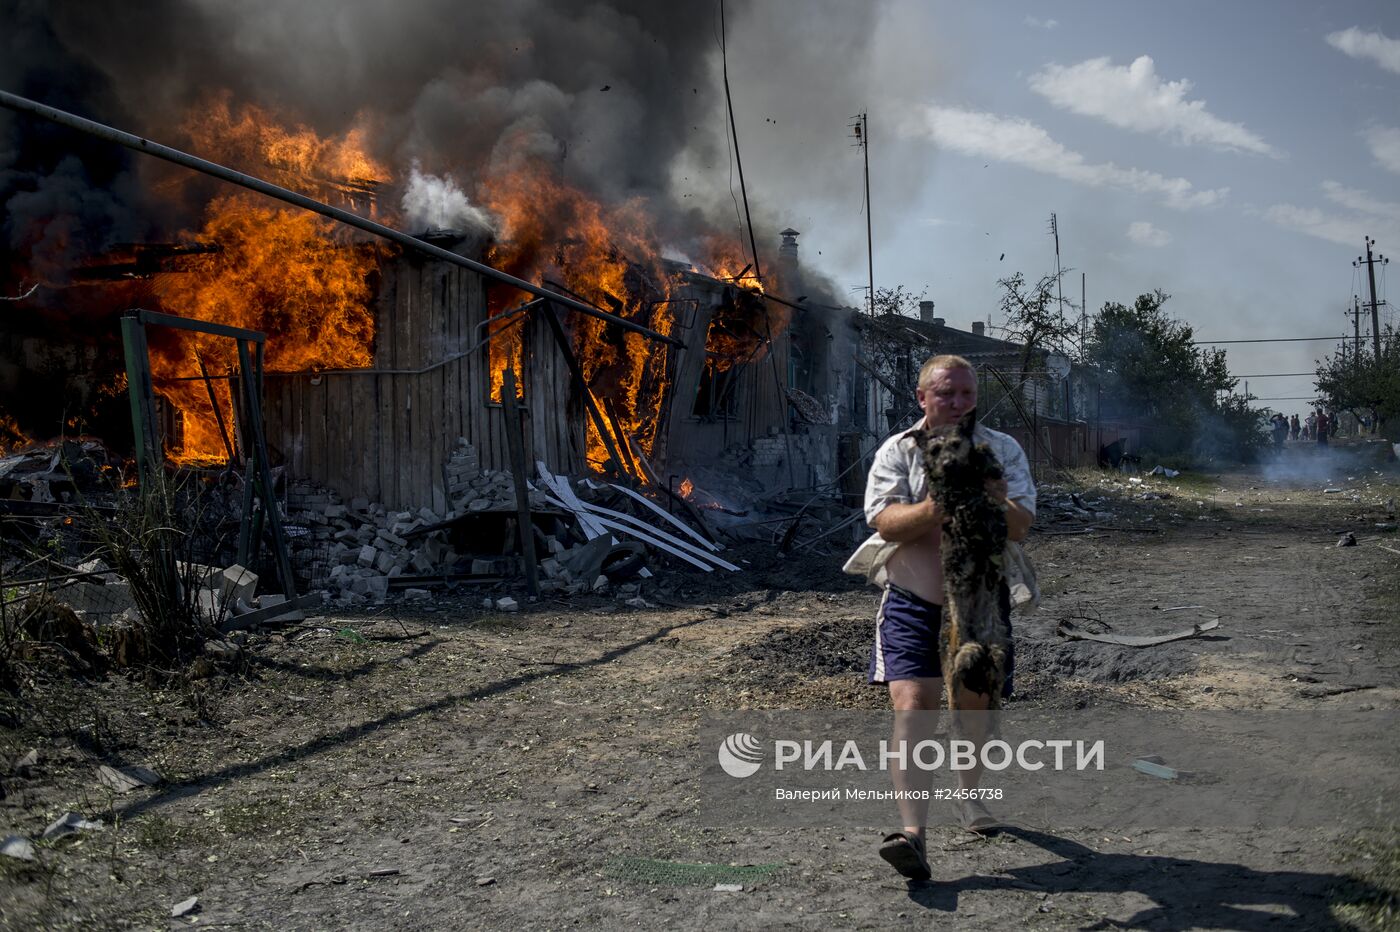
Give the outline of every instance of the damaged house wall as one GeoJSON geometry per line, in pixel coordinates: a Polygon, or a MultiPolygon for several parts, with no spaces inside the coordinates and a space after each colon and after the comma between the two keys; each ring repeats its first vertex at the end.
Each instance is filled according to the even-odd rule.
{"type": "MultiPolygon", "coordinates": [[[[269,444],[280,451],[292,475],[326,485],[348,499],[360,497],[400,509],[427,507],[441,514],[449,508],[445,465],[461,437],[474,447],[480,468],[503,471],[510,469],[501,404],[489,401],[488,346],[460,355],[480,343],[486,331],[486,282],[470,270],[409,254],[386,265],[376,308],[376,336],[373,369],[323,373],[267,374],[266,405],[269,444]]],[[[523,394],[525,456],[530,474],[537,459],[557,473],[585,473],[582,449],[582,407],[571,399],[569,371],[546,325],[530,315],[522,322],[525,350],[519,379],[523,394]]]]}

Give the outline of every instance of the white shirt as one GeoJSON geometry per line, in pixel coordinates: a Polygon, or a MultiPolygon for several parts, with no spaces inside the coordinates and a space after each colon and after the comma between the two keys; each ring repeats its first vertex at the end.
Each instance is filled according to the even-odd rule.
{"type": "MultiPolygon", "coordinates": [[[[925,537],[901,544],[885,541],[878,533],[870,535],[843,567],[845,572],[863,575],[878,587],[892,584],[910,591],[935,604],[944,602],[941,556],[941,529],[936,529],[925,537]]],[[[914,504],[928,497],[927,477],[921,451],[911,434],[925,423],[922,418],[908,428],[886,440],[877,451],[867,481],[864,510],[868,524],[890,504],[914,504]]],[[[1013,437],[978,424],[974,431],[974,440],[988,445],[1002,467],[1010,498],[1035,515],[1036,492],[1025,453],[1013,437]]],[[[1039,597],[1033,570],[1018,543],[1007,541],[1005,568],[1014,604],[1033,608],[1039,597]]]]}

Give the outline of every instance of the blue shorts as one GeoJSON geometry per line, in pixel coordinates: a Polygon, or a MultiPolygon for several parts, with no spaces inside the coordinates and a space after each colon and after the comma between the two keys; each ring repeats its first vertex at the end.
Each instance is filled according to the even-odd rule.
{"type": "MultiPolygon", "coordinates": [[[[902,588],[891,586],[886,589],[877,614],[875,641],[869,665],[869,683],[873,685],[918,678],[941,678],[942,674],[938,641],[942,615],[942,606],[931,603],[902,588]]],[[[1009,639],[1011,635],[1009,590],[1003,585],[999,594],[1000,613],[1009,639]]],[[[1009,650],[1003,696],[1008,698],[1012,693],[1014,666],[1014,643],[1009,650]]]]}

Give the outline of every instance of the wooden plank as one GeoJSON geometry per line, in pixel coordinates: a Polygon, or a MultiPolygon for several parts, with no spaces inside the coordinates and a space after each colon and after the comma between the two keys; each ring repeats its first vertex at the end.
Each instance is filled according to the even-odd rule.
{"type": "Polygon", "coordinates": [[[378,452],[373,441],[375,433],[376,409],[373,403],[374,393],[374,376],[355,377],[355,405],[354,432],[347,440],[356,446],[359,472],[351,497],[373,494],[368,490],[375,489],[377,494],[378,452]]]}
{"type": "Polygon", "coordinates": [[[605,531],[595,518],[586,511],[565,477],[552,475],[544,463],[537,461],[536,465],[539,478],[562,502],[565,508],[577,517],[586,537],[590,540],[603,535],[605,531]]]}
{"type": "Polygon", "coordinates": [[[377,451],[379,465],[378,472],[378,486],[373,495],[369,497],[371,502],[386,500],[390,493],[390,489],[394,481],[393,436],[393,388],[394,376],[378,375],[374,377],[377,416],[373,441],[377,451]]]}
{"type": "Polygon", "coordinates": [[[331,489],[347,488],[353,480],[355,470],[352,465],[356,457],[354,437],[353,389],[357,376],[342,375],[334,377],[324,377],[323,381],[329,384],[335,398],[335,409],[328,421],[328,442],[335,451],[335,466],[327,483],[331,489]]]}
{"type": "Polygon", "coordinates": [[[383,503],[389,507],[397,507],[403,477],[400,465],[408,439],[405,414],[403,377],[398,375],[387,376],[390,401],[388,416],[384,436],[389,448],[390,467],[383,492],[383,503]]]}
{"type": "MultiPolygon", "coordinates": [[[[593,520],[603,527],[634,537],[673,555],[708,573],[713,571],[713,567],[697,558],[666,543],[639,529],[605,518],[594,515],[593,520]]],[[[546,501],[561,507],[569,507],[562,500],[546,495],[546,501]]]]}
{"type": "Polygon", "coordinates": [[[635,534],[639,532],[651,535],[669,546],[668,552],[683,551],[697,558],[709,561],[722,568],[735,572],[740,571],[738,567],[709,552],[701,550],[657,528],[628,515],[594,504],[580,501],[580,504],[596,522],[604,526],[617,528],[619,522],[624,526],[619,529],[635,534]],[[632,531],[633,526],[639,530],[632,531]]]}
{"type": "Polygon", "coordinates": [[[323,445],[316,433],[316,425],[323,421],[323,411],[319,417],[316,407],[321,400],[321,388],[304,381],[302,385],[302,401],[298,408],[298,415],[300,422],[300,431],[306,449],[305,454],[306,464],[305,475],[309,478],[320,478],[320,468],[323,456],[323,445]]]}
{"type": "Polygon", "coordinates": [[[713,542],[706,540],[703,536],[657,505],[631,489],[612,483],[608,483],[611,487],[620,491],[644,505],[663,519],[667,521],[689,536],[701,546],[712,552],[718,552],[721,548],[713,542]]]}
{"type": "Polygon", "coordinates": [[[520,420],[521,411],[516,398],[516,380],[513,370],[508,367],[505,372],[503,394],[504,423],[508,436],[511,473],[515,490],[518,538],[523,556],[528,593],[537,598],[540,592],[533,526],[526,483],[525,456],[523,438],[523,426],[520,420]]]}

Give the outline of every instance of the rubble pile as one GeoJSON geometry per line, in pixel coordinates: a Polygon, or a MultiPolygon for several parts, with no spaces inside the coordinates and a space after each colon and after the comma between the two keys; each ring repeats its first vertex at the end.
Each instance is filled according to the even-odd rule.
{"type": "Polygon", "coordinates": [[[0,501],[36,505],[68,503],[75,501],[78,491],[89,492],[95,490],[104,471],[113,465],[103,444],[94,440],[63,440],[29,447],[0,457],[0,501]]]}
{"type": "MultiPolygon", "coordinates": [[[[514,528],[519,516],[514,481],[509,473],[480,468],[476,450],[461,438],[444,468],[450,506],[443,514],[426,507],[413,511],[397,511],[359,497],[346,503],[337,493],[301,481],[290,485],[286,505],[293,567],[339,607],[383,602],[397,592],[409,600],[429,600],[432,587],[478,583],[518,586],[524,569],[514,528]]],[[[720,549],[688,528],[666,526],[663,513],[634,492],[590,479],[574,479],[546,474],[527,484],[527,500],[532,514],[541,594],[571,595],[605,590],[636,575],[650,575],[644,564],[648,544],[709,569],[696,555],[720,549]],[[690,535],[683,542],[673,539],[677,529],[690,535]],[[623,543],[628,536],[641,541],[623,543]]],[[[493,607],[511,611],[519,601],[507,596],[491,601],[493,607]]],[[[728,565],[712,556],[711,565],[728,565]]]]}

